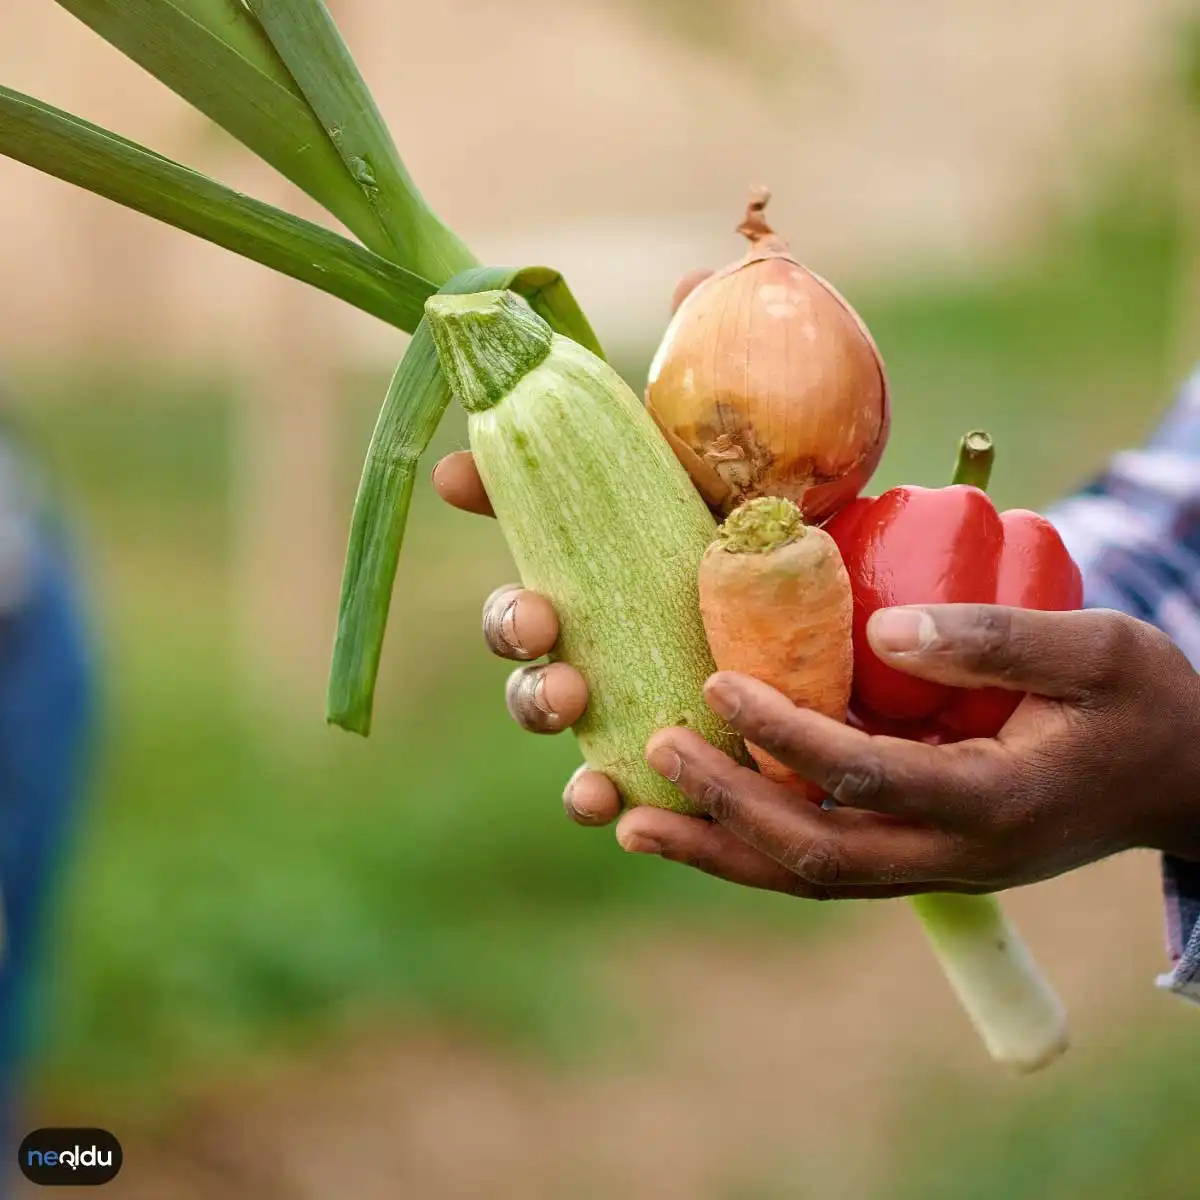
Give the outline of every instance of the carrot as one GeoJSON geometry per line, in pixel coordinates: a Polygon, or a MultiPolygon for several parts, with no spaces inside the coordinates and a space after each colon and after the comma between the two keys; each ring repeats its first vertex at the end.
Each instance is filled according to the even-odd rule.
{"type": "MultiPolygon", "coordinates": [[[[836,543],[823,530],[805,524],[799,508],[788,499],[765,496],[743,504],[731,514],[702,558],[699,573],[699,600],[705,631],[717,668],[751,675],[777,689],[796,705],[809,708],[839,721],[846,721],[852,678],[852,596],[848,576],[836,543]]],[[[747,745],[762,774],[816,801],[823,793],[759,747],[747,745]]]]}

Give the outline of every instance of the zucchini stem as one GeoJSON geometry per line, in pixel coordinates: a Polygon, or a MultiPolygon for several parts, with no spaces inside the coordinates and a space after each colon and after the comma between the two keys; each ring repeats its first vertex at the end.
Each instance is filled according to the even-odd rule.
{"type": "Polygon", "coordinates": [[[554,334],[549,325],[534,313],[525,301],[509,290],[496,290],[460,295],[440,294],[430,298],[425,306],[435,345],[450,387],[468,413],[479,413],[495,406],[515,385],[549,355],[554,334]]]}

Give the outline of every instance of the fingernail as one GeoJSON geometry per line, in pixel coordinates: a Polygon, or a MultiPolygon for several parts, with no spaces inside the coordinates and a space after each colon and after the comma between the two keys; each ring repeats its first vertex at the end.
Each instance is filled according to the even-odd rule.
{"type": "Polygon", "coordinates": [[[547,677],[545,671],[539,671],[530,695],[531,701],[538,710],[552,720],[558,720],[558,715],[549,704],[545,696],[547,677]]]}
{"type": "Polygon", "coordinates": [[[520,591],[520,584],[506,584],[496,590],[488,597],[483,606],[483,634],[485,642],[492,652],[507,657],[532,658],[521,644],[516,632],[515,620],[517,601],[520,591]]]}
{"type": "Polygon", "coordinates": [[[732,720],[738,713],[740,706],[740,697],[734,687],[726,681],[714,677],[707,683],[704,692],[706,701],[713,712],[726,720],[732,720]]]}
{"type": "Polygon", "coordinates": [[[577,817],[587,821],[594,820],[596,815],[592,810],[578,803],[575,798],[575,788],[578,778],[589,769],[586,763],[575,770],[570,777],[564,789],[563,796],[564,807],[577,817]]]}
{"type": "Polygon", "coordinates": [[[881,610],[872,615],[868,624],[868,632],[871,641],[876,648],[883,651],[898,654],[915,652],[929,648],[937,640],[937,630],[933,619],[925,609],[910,607],[897,607],[881,610]]]}
{"type": "Polygon", "coordinates": [[[646,757],[649,765],[673,783],[677,783],[682,774],[683,768],[682,760],[677,752],[668,745],[655,746],[646,757]]]}
{"type": "Polygon", "coordinates": [[[546,733],[557,732],[561,727],[559,718],[545,698],[546,680],[546,667],[530,668],[517,668],[510,674],[505,691],[506,704],[511,715],[518,723],[531,732],[546,733]]]}
{"type": "Polygon", "coordinates": [[[495,596],[486,606],[484,617],[484,638],[489,648],[495,653],[526,658],[530,657],[520,642],[516,632],[515,618],[518,592],[513,590],[511,596],[505,600],[503,594],[495,596]]]}
{"type": "Polygon", "coordinates": [[[662,855],[664,848],[659,841],[636,832],[628,832],[618,831],[617,839],[622,848],[629,853],[655,855],[662,855]]]}
{"type": "Polygon", "coordinates": [[[516,596],[505,605],[500,617],[499,624],[501,635],[514,653],[523,657],[527,657],[527,651],[520,641],[516,628],[515,620],[517,605],[516,596]]]}

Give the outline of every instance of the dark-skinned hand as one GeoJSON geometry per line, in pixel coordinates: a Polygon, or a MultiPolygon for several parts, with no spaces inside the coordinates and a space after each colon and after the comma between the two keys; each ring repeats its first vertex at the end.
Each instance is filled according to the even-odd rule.
{"type": "MultiPolygon", "coordinates": [[[[930,891],[989,892],[1042,879],[1129,848],[1146,847],[1200,860],[1200,676],[1169,638],[1149,625],[1110,610],[1046,613],[992,606],[942,605],[884,610],[874,616],[868,630],[874,650],[890,664],[915,676],[955,686],[1000,686],[1029,693],[997,737],[936,746],[868,734],[793,705],[772,688],[746,676],[720,671],[706,682],[705,700],[741,734],[828,792],[838,807],[825,811],[727,758],[691,730],[670,727],[654,735],[645,749],[649,763],[679,788],[708,819],[639,806],[625,811],[612,781],[584,767],[571,778],[563,798],[568,815],[583,825],[604,825],[620,817],[616,837],[627,851],[660,855],[740,884],[816,898],[876,898],[930,891]]],[[[587,684],[568,663],[519,667],[506,689],[510,711],[523,728],[546,734],[565,730],[583,714],[587,684]]],[[[493,593],[484,610],[484,635],[495,654],[532,661],[553,649],[559,625],[546,598],[512,584],[493,593]]],[[[434,487],[450,504],[475,513],[492,511],[469,452],[443,458],[434,471],[434,487]]]]}

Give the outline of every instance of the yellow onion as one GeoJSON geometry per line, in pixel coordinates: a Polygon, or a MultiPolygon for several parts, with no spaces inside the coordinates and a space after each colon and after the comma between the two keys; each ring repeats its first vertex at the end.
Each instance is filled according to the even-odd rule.
{"type": "Polygon", "coordinates": [[[762,216],[769,194],[762,190],[753,195],[738,231],[751,243],[745,257],[714,273],[690,272],[675,289],[676,310],[651,366],[645,403],[708,504],[725,515],[743,501],[764,495],[785,497],[798,505],[809,522],[819,522],[859,494],[880,460],[891,424],[888,386],[882,360],[867,328],[852,307],[828,283],[799,264],[762,216]]]}

